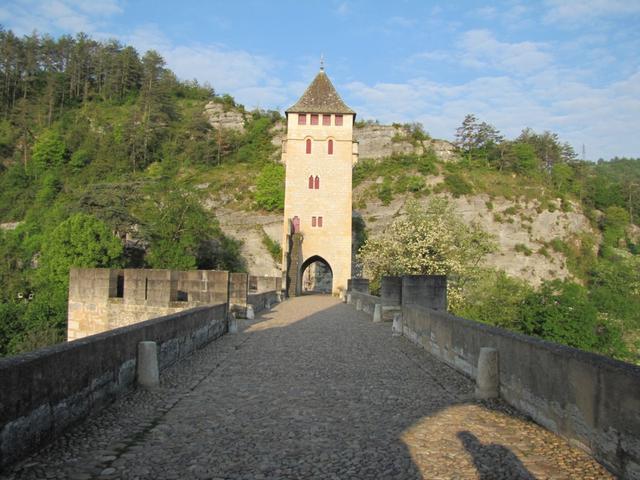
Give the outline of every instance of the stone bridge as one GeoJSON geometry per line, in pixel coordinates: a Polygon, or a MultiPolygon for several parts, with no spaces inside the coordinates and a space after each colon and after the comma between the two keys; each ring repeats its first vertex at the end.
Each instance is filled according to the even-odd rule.
{"type": "Polygon", "coordinates": [[[612,474],[581,449],[520,415],[500,400],[474,401],[472,380],[402,336],[392,337],[390,323],[372,323],[370,315],[329,296],[302,296],[284,302],[250,320],[241,321],[239,333],[225,335],[164,369],[158,389],[135,389],[105,409],[62,434],[37,453],[5,469],[2,479],[70,478],[75,480],[96,478],[143,479],[369,478],[373,479],[454,478],[465,479],[614,478],[612,474]]]}

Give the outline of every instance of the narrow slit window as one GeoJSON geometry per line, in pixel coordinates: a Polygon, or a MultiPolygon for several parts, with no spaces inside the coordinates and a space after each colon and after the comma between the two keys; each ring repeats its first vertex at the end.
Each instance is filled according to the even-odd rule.
{"type": "Polygon", "coordinates": [[[298,125],[306,125],[306,114],[298,114],[298,125]]]}
{"type": "Polygon", "coordinates": [[[312,216],[312,227],[316,227],[316,216],[312,216]]]}
{"type": "Polygon", "coordinates": [[[313,189],[314,187],[314,180],[313,175],[311,175],[308,180],[308,187],[309,189],[313,189]]]}
{"type": "Polygon", "coordinates": [[[317,219],[317,225],[318,227],[322,227],[323,225],[323,217],[321,216],[320,215],[317,219]]]}
{"type": "Polygon", "coordinates": [[[315,187],[313,188],[318,189],[319,189],[320,183],[319,177],[317,176],[315,176],[315,187]]]}
{"type": "Polygon", "coordinates": [[[323,126],[330,126],[331,124],[331,115],[324,114],[322,117],[322,122],[323,126]]]}
{"type": "Polygon", "coordinates": [[[311,154],[311,151],[312,143],[311,139],[307,139],[306,142],[306,154],[311,154]]]}
{"type": "Polygon", "coordinates": [[[310,124],[313,125],[318,125],[319,123],[319,115],[317,114],[311,114],[310,124]]]}
{"type": "Polygon", "coordinates": [[[342,126],[343,124],[343,115],[335,115],[335,125],[338,126],[342,126]]]}
{"type": "Polygon", "coordinates": [[[329,155],[333,155],[333,146],[334,148],[333,140],[331,139],[329,140],[328,141],[328,153],[329,155]]]}

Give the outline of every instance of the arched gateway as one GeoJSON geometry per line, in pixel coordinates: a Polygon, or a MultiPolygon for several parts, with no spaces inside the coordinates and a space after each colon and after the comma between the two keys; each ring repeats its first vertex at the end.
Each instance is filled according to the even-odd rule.
{"type": "Polygon", "coordinates": [[[330,265],[326,260],[316,255],[309,258],[303,262],[300,269],[299,282],[299,291],[306,293],[312,292],[317,293],[331,293],[333,284],[333,271],[330,265]]]}
{"type": "MultiPolygon", "coordinates": [[[[327,267],[331,275],[331,293],[336,294],[347,287],[347,281],[351,276],[352,169],[357,160],[357,144],[353,139],[353,126],[356,114],[342,100],[322,68],[297,103],[287,110],[287,136],[283,143],[282,160],[286,168],[286,173],[282,269],[287,281],[287,291],[289,295],[299,295],[305,290],[304,276],[310,265],[318,263],[327,267]]],[[[328,282],[317,280],[322,286],[328,282]]]]}

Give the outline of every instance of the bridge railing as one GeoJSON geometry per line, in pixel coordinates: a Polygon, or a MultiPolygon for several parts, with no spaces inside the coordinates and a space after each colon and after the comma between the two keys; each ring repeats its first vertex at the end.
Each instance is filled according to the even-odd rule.
{"type": "Polygon", "coordinates": [[[397,277],[383,285],[381,297],[374,297],[366,293],[351,291],[346,295],[356,307],[358,302],[366,313],[377,300],[383,309],[390,299],[400,300],[401,330],[403,335],[456,369],[473,378],[477,378],[481,348],[494,348],[498,353],[499,394],[502,399],[550,430],[559,434],[590,453],[612,471],[623,478],[640,478],[640,367],[599,355],[520,334],[496,327],[454,316],[446,311],[446,277],[406,276],[399,282],[397,277]]]}
{"type": "Polygon", "coordinates": [[[227,303],[212,306],[200,307],[45,348],[32,352],[0,360],[0,467],[8,465],[61,433],[70,425],[111,402],[118,396],[132,388],[135,384],[138,342],[153,341],[157,343],[159,369],[164,368],[225,333],[227,329],[227,303]]]}

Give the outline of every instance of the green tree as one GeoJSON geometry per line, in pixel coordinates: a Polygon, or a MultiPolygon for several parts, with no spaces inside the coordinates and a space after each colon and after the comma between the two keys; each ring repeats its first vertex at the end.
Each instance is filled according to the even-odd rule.
{"type": "Polygon", "coordinates": [[[554,280],[544,283],[538,291],[532,293],[525,298],[518,328],[523,333],[540,337],[552,341],[590,351],[595,350],[598,345],[597,329],[598,321],[598,313],[594,305],[590,302],[587,289],[578,284],[567,281],[554,280]]]}
{"type": "Polygon", "coordinates": [[[617,206],[610,206],[605,210],[602,224],[604,245],[614,247],[618,247],[621,240],[625,238],[625,231],[626,227],[629,223],[629,214],[624,208],[617,206]]]}
{"type": "Polygon", "coordinates": [[[36,142],[33,148],[33,152],[32,157],[34,170],[38,173],[46,171],[48,168],[55,167],[62,165],[66,158],[66,147],[64,142],[59,133],[53,130],[47,130],[37,138],[36,142]]]}
{"type": "Polygon", "coordinates": [[[138,215],[142,222],[142,236],[148,243],[145,259],[151,268],[190,269],[198,267],[200,256],[205,254],[208,265],[215,264],[217,260],[209,258],[210,249],[205,248],[212,241],[222,237],[216,219],[204,210],[195,193],[172,182],[161,182],[152,192],[149,199],[144,203],[138,215]]]}
{"type": "Polygon", "coordinates": [[[258,207],[270,211],[282,211],[284,208],[284,194],[285,172],[284,166],[270,162],[263,167],[256,181],[256,188],[254,198],[258,207]]]}
{"type": "Polygon", "coordinates": [[[507,158],[506,163],[511,170],[521,174],[530,174],[538,170],[540,166],[540,164],[533,147],[527,143],[517,142],[511,142],[505,156],[507,158]]]}
{"type": "Polygon", "coordinates": [[[518,319],[521,314],[522,305],[526,297],[534,292],[532,287],[523,280],[510,277],[503,271],[496,271],[488,270],[477,278],[465,285],[463,301],[454,313],[461,316],[511,330],[517,329],[518,319]]]}
{"type": "Polygon", "coordinates": [[[123,250],[121,242],[103,222],[90,215],[79,213],[70,217],[53,230],[43,245],[41,258],[37,276],[41,285],[49,286],[54,285],[66,291],[68,284],[68,276],[70,267],[119,267],[123,250]]]}

